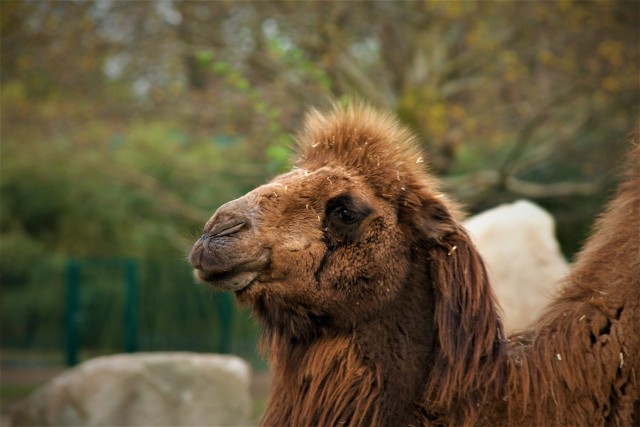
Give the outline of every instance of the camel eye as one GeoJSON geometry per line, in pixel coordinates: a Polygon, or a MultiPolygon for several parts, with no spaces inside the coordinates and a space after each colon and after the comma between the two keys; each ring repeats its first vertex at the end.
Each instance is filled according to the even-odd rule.
{"type": "Polygon", "coordinates": [[[344,207],[341,207],[336,209],[335,214],[339,219],[339,220],[345,224],[352,224],[356,222],[359,218],[359,217],[358,213],[350,210],[344,207]]]}
{"type": "Polygon", "coordinates": [[[326,218],[325,223],[323,227],[328,230],[330,229],[336,238],[341,241],[351,240],[355,240],[355,235],[351,235],[357,231],[357,225],[373,211],[364,203],[356,201],[350,194],[343,194],[328,201],[325,212],[326,218]]]}

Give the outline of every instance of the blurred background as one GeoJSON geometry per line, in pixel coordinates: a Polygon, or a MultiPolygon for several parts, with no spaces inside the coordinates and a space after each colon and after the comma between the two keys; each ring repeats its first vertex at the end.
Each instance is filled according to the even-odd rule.
{"type": "MultiPolygon", "coordinates": [[[[18,365],[64,366],[98,355],[127,351],[167,351],[230,352],[246,358],[258,372],[267,368],[254,349],[259,330],[246,310],[236,307],[232,295],[203,290],[193,280],[185,255],[214,209],[289,168],[289,148],[306,109],[355,96],[395,113],[420,136],[434,172],[443,178],[446,189],[475,213],[504,202],[527,198],[549,210],[557,220],[557,233],[564,254],[569,260],[582,242],[594,218],[615,187],[627,144],[627,134],[638,117],[640,102],[640,10],[636,1],[481,2],[429,1],[396,2],[194,1],[10,1],[1,1],[1,130],[0,213],[1,353],[3,370],[18,365]]],[[[33,385],[2,385],[4,400],[26,395],[33,385]]]]}

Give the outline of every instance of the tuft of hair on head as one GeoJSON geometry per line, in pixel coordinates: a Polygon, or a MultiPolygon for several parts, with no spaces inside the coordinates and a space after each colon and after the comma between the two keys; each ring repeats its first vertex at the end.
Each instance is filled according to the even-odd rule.
{"type": "Polygon", "coordinates": [[[309,169],[314,169],[329,166],[343,168],[348,172],[360,175],[376,189],[378,196],[389,199],[403,191],[427,187],[432,190],[438,187],[437,183],[428,172],[426,159],[414,134],[392,115],[377,109],[361,101],[355,101],[344,104],[333,104],[329,111],[310,110],[306,115],[302,131],[296,137],[297,145],[294,158],[296,165],[309,169]]]}

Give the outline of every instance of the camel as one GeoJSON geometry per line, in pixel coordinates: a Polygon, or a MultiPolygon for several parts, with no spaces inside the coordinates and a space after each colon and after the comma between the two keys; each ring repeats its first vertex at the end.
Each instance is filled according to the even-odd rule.
{"type": "Polygon", "coordinates": [[[198,280],[216,289],[232,291],[240,303],[251,307],[263,330],[260,346],[269,359],[273,375],[271,395],[262,421],[263,425],[629,425],[640,423],[640,238],[640,151],[636,129],[627,176],[575,262],[558,295],[528,330],[507,338],[483,261],[458,218],[462,218],[455,203],[439,190],[438,180],[429,173],[415,137],[393,117],[358,102],[322,112],[311,110],[297,139],[295,169],[220,207],[206,224],[189,257],[198,280]]]}

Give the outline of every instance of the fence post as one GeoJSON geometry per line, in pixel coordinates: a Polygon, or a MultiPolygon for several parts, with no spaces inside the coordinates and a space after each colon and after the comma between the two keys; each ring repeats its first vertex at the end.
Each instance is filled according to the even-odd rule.
{"type": "Polygon", "coordinates": [[[134,259],[127,259],[125,262],[125,293],[123,326],[124,348],[125,352],[136,352],[138,348],[138,271],[138,265],[134,259]]]}
{"type": "Polygon", "coordinates": [[[215,300],[218,310],[220,322],[220,338],[218,351],[221,353],[230,353],[231,349],[231,327],[234,307],[233,304],[233,295],[228,292],[218,292],[215,300]]]}
{"type": "Polygon", "coordinates": [[[80,281],[80,268],[79,263],[75,260],[68,260],[66,266],[65,299],[64,325],[65,331],[65,362],[67,366],[75,366],[78,362],[78,355],[80,336],[80,326],[81,316],[79,303],[80,281]]]}

